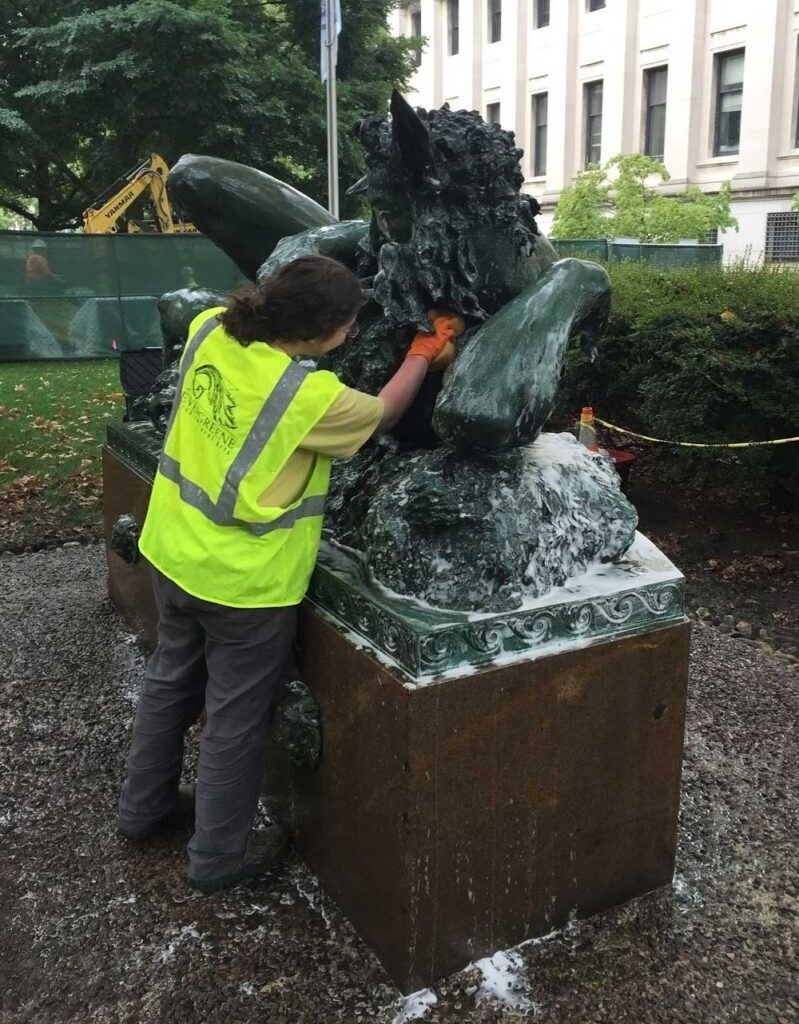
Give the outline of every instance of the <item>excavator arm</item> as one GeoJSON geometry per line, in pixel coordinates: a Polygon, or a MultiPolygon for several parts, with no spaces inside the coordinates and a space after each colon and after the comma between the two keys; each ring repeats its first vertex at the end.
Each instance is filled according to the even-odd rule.
{"type": "Polygon", "coordinates": [[[157,221],[159,231],[165,233],[197,231],[193,225],[176,220],[173,215],[166,188],[169,169],[163,158],[153,153],[149,159],[126,173],[99,196],[83,213],[84,233],[117,233],[118,222],[134,202],[145,192],[149,190],[157,221]]]}

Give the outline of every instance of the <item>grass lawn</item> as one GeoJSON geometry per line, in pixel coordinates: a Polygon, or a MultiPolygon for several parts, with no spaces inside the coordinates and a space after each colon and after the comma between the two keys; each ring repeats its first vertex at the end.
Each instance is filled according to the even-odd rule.
{"type": "Polygon", "coordinates": [[[119,383],[119,363],[114,359],[73,362],[50,362],[0,363],[0,550],[100,535],[102,484],[100,452],[108,419],[122,417],[124,402],[119,383]]]}

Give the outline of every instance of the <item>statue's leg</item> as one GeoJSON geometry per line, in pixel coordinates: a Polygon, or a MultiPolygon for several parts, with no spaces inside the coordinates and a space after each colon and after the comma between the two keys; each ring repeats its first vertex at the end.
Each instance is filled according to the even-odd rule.
{"type": "Polygon", "coordinates": [[[257,169],[218,158],[186,154],[170,171],[168,190],[184,213],[207,237],[228,254],[247,277],[254,281],[258,269],[281,239],[318,226],[338,223],[335,217],[309,197],[283,182],[257,169]]]}
{"type": "Polygon", "coordinates": [[[598,265],[574,259],[563,259],[552,265],[538,280],[476,330],[445,377],[433,420],[435,432],[450,445],[482,449],[495,449],[526,445],[534,440],[552,412],[569,338],[582,333],[592,346],[604,326],[609,308],[610,286],[608,274],[598,265]]]}

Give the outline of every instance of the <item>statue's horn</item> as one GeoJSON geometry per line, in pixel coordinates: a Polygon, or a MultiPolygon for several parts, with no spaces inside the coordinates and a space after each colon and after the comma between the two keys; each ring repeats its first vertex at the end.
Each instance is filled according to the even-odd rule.
{"type": "Polygon", "coordinates": [[[391,96],[390,109],[392,120],[392,136],[404,165],[414,173],[421,173],[433,163],[433,157],[430,140],[426,127],[414,110],[396,89],[391,96]]]}
{"type": "Polygon", "coordinates": [[[348,196],[365,193],[367,187],[368,175],[364,175],[351,186],[347,189],[346,194],[348,196]]]}

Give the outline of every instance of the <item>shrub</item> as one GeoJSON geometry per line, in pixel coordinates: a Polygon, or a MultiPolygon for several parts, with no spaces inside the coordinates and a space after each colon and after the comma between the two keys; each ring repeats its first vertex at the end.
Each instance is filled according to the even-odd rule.
{"type": "MultiPolygon", "coordinates": [[[[624,263],[609,266],[613,286],[611,316],[593,365],[575,346],[568,356],[558,411],[573,414],[584,404],[594,404],[597,414],[632,430],[674,440],[716,442],[766,439],[799,435],[799,277],[792,270],[739,266],[726,270],[705,267],[663,271],[645,264],[624,263]]],[[[799,493],[799,444],[742,450],[697,452],[687,449],[660,448],[656,454],[665,475],[690,474],[694,480],[716,488],[728,484],[751,493],[799,493]]]]}

